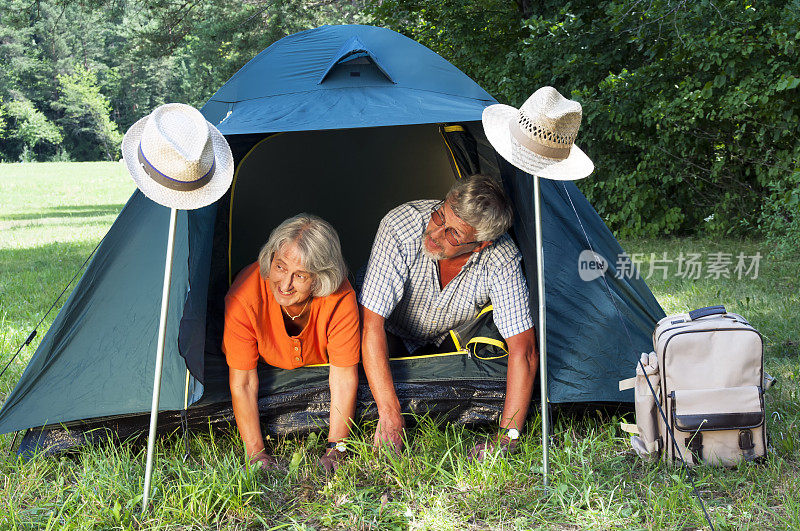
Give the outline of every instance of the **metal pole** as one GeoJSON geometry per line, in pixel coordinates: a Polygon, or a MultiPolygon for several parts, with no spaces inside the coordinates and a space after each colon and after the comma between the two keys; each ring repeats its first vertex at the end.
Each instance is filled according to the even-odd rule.
{"type": "Polygon", "coordinates": [[[539,324],[538,328],[540,389],[541,393],[542,438],[543,456],[543,486],[548,487],[549,459],[549,430],[548,407],[547,357],[546,352],[546,312],[543,244],[541,222],[540,178],[534,175],[534,195],[536,218],[537,275],[539,324]]]}
{"type": "Polygon", "coordinates": [[[142,514],[146,512],[149,500],[152,472],[153,457],[159,405],[162,370],[170,292],[170,283],[173,259],[174,242],[177,222],[177,209],[171,208],[165,267],[161,309],[157,346],[151,413],[146,463],[145,480],[142,504],[142,514]]]}

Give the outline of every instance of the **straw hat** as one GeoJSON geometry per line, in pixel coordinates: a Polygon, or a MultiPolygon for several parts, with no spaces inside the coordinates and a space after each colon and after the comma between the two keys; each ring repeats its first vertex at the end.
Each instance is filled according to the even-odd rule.
{"type": "Polygon", "coordinates": [[[581,122],[582,110],[580,103],[564,98],[555,88],[547,86],[541,88],[528,98],[519,110],[507,105],[497,104],[484,108],[482,120],[487,139],[501,156],[515,166],[532,175],[555,180],[576,180],[588,176],[594,169],[593,163],[574,143],[581,122]]]}
{"type": "Polygon", "coordinates": [[[186,210],[196,209],[213,203],[225,193],[232,182],[234,165],[231,150],[222,134],[194,107],[178,103],[169,103],[156,108],[152,113],[133,124],[125,134],[122,144],[122,155],[128,170],[139,189],[153,201],[167,207],[186,210]]]}

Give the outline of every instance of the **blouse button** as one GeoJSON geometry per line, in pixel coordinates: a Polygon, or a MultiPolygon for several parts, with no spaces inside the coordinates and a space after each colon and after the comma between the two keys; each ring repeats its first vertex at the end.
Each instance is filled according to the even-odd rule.
{"type": "Polygon", "coordinates": [[[301,358],[298,356],[296,356],[295,359],[297,361],[301,361],[301,358]]]}

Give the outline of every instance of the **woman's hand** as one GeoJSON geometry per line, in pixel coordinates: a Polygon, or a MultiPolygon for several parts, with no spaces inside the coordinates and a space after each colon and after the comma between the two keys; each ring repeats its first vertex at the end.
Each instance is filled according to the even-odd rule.
{"type": "Polygon", "coordinates": [[[335,473],[348,456],[347,449],[341,450],[337,447],[332,448],[328,448],[318,461],[318,464],[326,474],[330,474],[335,473]]]}
{"type": "Polygon", "coordinates": [[[282,470],[283,468],[275,457],[263,450],[249,457],[249,463],[252,468],[259,468],[263,471],[278,470],[282,470]]]}

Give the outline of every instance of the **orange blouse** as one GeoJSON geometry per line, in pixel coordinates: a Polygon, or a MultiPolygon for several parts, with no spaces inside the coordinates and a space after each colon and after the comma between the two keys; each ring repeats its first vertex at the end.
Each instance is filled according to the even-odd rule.
{"type": "Polygon", "coordinates": [[[309,322],[297,336],[289,336],[284,325],[282,311],[266,281],[260,276],[259,265],[256,261],[240,272],[225,297],[225,316],[222,348],[230,368],[245,370],[256,369],[259,356],[270,365],[286,369],[292,369],[307,365],[328,363],[341,367],[353,366],[360,361],[360,336],[358,310],[355,291],[347,280],[333,293],[325,297],[313,297],[309,305],[309,322]]]}

